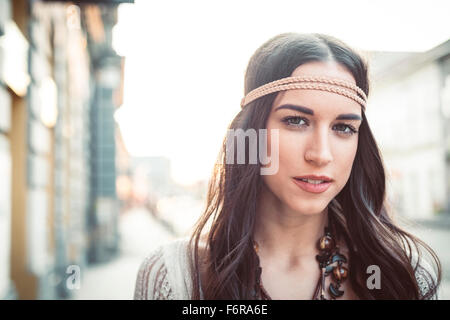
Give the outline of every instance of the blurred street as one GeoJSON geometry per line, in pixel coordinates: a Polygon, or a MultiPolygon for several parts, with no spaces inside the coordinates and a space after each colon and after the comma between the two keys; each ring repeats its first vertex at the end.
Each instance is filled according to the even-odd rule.
{"type": "Polygon", "coordinates": [[[74,291],[74,299],[116,299],[125,300],[133,298],[134,288],[137,273],[139,266],[152,249],[156,248],[160,244],[171,240],[175,237],[147,211],[144,209],[132,209],[121,216],[119,224],[120,230],[120,250],[118,256],[110,262],[96,265],[81,270],[81,289],[74,291]]]}
{"type": "Polygon", "coordinates": [[[81,270],[81,288],[73,292],[73,299],[133,299],[135,282],[139,266],[151,251],[158,246],[176,238],[186,236],[201,211],[202,201],[187,196],[163,198],[159,203],[158,208],[161,212],[156,216],[144,208],[130,209],[119,216],[119,253],[112,261],[93,265],[81,270]]]}

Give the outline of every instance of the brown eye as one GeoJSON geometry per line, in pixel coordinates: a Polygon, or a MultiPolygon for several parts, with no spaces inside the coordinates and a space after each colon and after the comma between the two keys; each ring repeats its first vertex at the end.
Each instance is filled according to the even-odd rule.
{"type": "Polygon", "coordinates": [[[353,126],[345,124],[338,124],[334,127],[339,127],[340,129],[336,131],[340,131],[342,134],[351,136],[352,135],[358,132],[353,126]]]}
{"type": "Polygon", "coordinates": [[[306,124],[308,123],[307,119],[303,118],[304,117],[294,116],[289,116],[282,119],[282,121],[288,125],[294,126],[298,126],[302,124],[301,123],[302,121],[306,123],[306,124]]]}

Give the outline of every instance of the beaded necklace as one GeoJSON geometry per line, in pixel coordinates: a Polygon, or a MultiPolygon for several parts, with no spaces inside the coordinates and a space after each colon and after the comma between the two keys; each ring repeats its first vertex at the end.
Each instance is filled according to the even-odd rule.
{"type": "MultiPolygon", "coordinates": [[[[315,257],[319,265],[320,275],[312,300],[327,300],[325,297],[325,278],[332,273],[332,278],[335,282],[331,281],[328,290],[332,301],[340,297],[344,294],[344,291],[339,289],[343,281],[347,279],[348,273],[348,269],[342,265],[348,261],[345,256],[339,252],[339,249],[336,245],[329,228],[325,227],[323,236],[317,241],[317,247],[320,253],[315,257]]],[[[255,299],[268,300],[272,300],[272,299],[263,286],[261,279],[262,268],[260,266],[260,262],[258,254],[259,247],[257,242],[253,240],[254,249],[257,263],[255,288],[253,295],[255,299]]]]}

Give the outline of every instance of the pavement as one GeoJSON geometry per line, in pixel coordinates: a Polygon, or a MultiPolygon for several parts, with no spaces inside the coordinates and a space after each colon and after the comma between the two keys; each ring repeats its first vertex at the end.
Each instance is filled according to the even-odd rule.
{"type": "Polygon", "coordinates": [[[134,289],[137,273],[140,265],[148,254],[155,248],[161,244],[168,242],[174,239],[174,235],[154,218],[149,211],[142,209],[133,209],[121,215],[119,222],[119,230],[121,238],[120,252],[115,259],[106,263],[93,265],[89,267],[85,270],[81,270],[81,282],[80,289],[74,291],[72,299],[79,300],[129,300],[133,299],[134,293],[134,289]]]}
{"type": "MultiPolygon", "coordinates": [[[[133,298],[135,282],[139,266],[147,255],[155,248],[161,244],[169,242],[177,237],[167,226],[167,222],[163,223],[154,217],[146,209],[133,209],[121,215],[119,224],[121,239],[120,252],[115,259],[107,263],[90,266],[85,270],[81,270],[81,288],[75,291],[72,298],[78,300],[128,300],[133,298]]],[[[409,231],[427,243],[437,254],[442,264],[442,282],[439,292],[439,299],[450,300],[450,251],[447,247],[450,243],[450,227],[445,223],[430,223],[418,222],[405,227],[409,231]]],[[[177,216],[173,214],[169,220],[176,221],[174,225],[177,232],[185,235],[189,226],[195,219],[190,215],[177,216]]],[[[167,210],[173,212],[183,212],[183,210],[167,210]]]]}

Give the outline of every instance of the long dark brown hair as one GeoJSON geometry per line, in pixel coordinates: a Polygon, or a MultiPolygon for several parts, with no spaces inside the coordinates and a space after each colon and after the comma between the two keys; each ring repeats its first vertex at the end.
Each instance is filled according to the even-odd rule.
{"type": "MultiPolygon", "coordinates": [[[[357,150],[349,179],[344,188],[329,204],[329,218],[336,232],[345,242],[349,250],[349,280],[354,291],[360,299],[428,299],[433,298],[441,281],[441,266],[438,258],[431,248],[422,241],[399,227],[393,220],[386,197],[386,183],[385,170],[380,152],[363,111],[357,150]],[[369,265],[377,265],[381,271],[381,289],[367,289],[366,280],[369,276],[366,272],[369,265]],[[423,267],[425,250],[434,270],[423,267]],[[416,274],[422,275],[421,280],[427,283],[426,290],[420,290],[416,274]]],[[[252,239],[255,223],[256,209],[262,183],[260,172],[261,164],[227,164],[227,138],[225,138],[219,158],[209,183],[205,210],[195,226],[190,242],[194,273],[192,299],[200,299],[200,281],[204,299],[253,299],[256,265],[252,239]]],[[[336,61],[352,73],[357,85],[369,95],[368,65],[361,55],[339,40],[330,36],[316,33],[312,34],[285,33],[272,38],[258,48],[249,61],[245,76],[245,94],[254,89],[269,82],[290,76],[297,67],[311,61],[336,61]]],[[[254,101],[241,110],[229,125],[229,129],[265,129],[276,93],[272,93],[254,101]]],[[[246,149],[247,158],[249,149],[247,142],[246,149]]]]}

